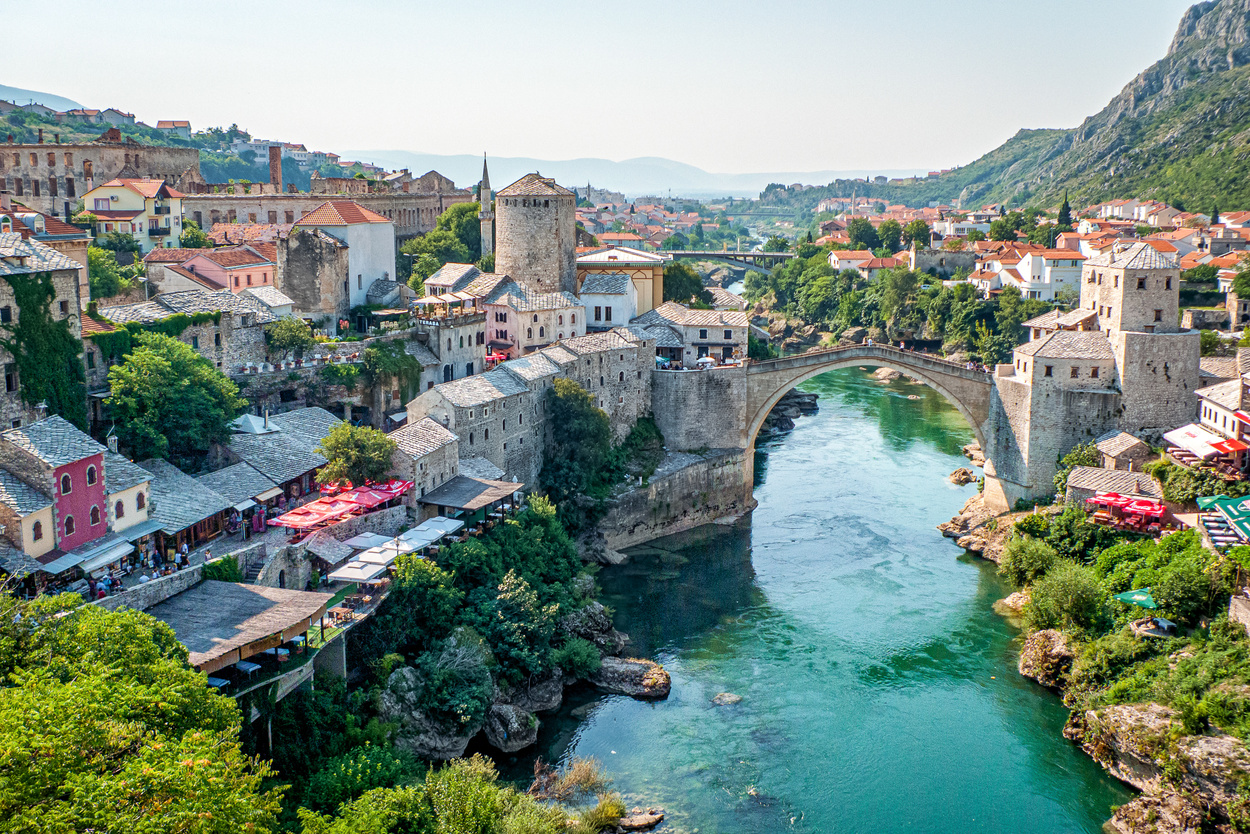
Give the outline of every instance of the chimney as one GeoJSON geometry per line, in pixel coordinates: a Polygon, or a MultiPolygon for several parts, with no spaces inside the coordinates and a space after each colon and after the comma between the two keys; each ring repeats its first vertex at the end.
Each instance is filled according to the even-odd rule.
{"type": "Polygon", "coordinates": [[[60,144],[60,140],[59,133],[55,133],[57,134],[54,134],[54,141],[56,144],[60,144]]]}
{"type": "Polygon", "coordinates": [[[44,140],[43,137],[43,128],[38,128],[38,144],[42,144],[44,140]]]}
{"type": "Polygon", "coordinates": [[[0,191],[0,210],[5,211],[10,211],[12,207],[10,195],[8,191],[0,191]]]}
{"type": "Polygon", "coordinates": [[[275,193],[282,193],[283,189],[282,184],[281,146],[271,144],[268,149],[269,157],[269,179],[271,184],[275,189],[275,193]]]}
{"type": "Polygon", "coordinates": [[[118,453],[118,438],[114,435],[109,435],[106,439],[107,445],[109,450],[114,453],[118,453]]]}
{"type": "Polygon", "coordinates": [[[264,428],[267,432],[270,428],[269,415],[269,408],[266,404],[264,411],[264,428]]]}

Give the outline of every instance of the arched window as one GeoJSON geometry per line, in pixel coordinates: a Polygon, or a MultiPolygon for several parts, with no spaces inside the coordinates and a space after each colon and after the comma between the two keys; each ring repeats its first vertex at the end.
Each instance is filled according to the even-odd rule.
{"type": "Polygon", "coordinates": [[[285,589],[285,570],[280,570],[278,578],[279,584],[279,589],[285,589]]]}
{"type": "Polygon", "coordinates": [[[101,520],[101,513],[98,506],[92,506],[90,513],[90,522],[92,526],[98,525],[101,520]]]}
{"type": "Polygon", "coordinates": [[[61,479],[61,494],[66,495],[72,493],[72,477],[68,474],[64,474],[61,479]]]}
{"type": "Polygon", "coordinates": [[[558,324],[563,325],[564,321],[564,319],[563,315],[559,315],[558,318],[558,324]]]}
{"type": "Polygon", "coordinates": [[[41,540],[43,536],[43,527],[41,521],[35,521],[32,526],[32,538],[35,542],[41,540]]]}
{"type": "Polygon", "coordinates": [[[87,485],[95,485],[97,476],[96,473],[96,468],[93,466],[88,466],[86,473],[86,481],[87,485]]]}
{"type": "Polygon", "coordinates": [[[145,493],[139,492],[136,497],[136,509],[141,510],[145,508],[146,504],[145,493]]]}
{"type": "Polygon", "coordinates": [[[64,524],[65,535],[68,536],[73,535],[75,530],[75,522],[73,516],[66,516],[64,524]]]}
{"type": "Polygon", "coordinates": [[[123,501],[118,500],[115,505],[115,518],[118,519],[124,518],[125,514],[125,510],[123,501]]]}
{"type": "Polygon", "coordinates": [[[473,445],[474,441],[474,434],[470,431],[469,437],[469,441],[470,445],[473,445]]]}
{"type": "Polygon", "coordinates": [[[562,332],[561,331],[558,335],[558,339],[560,340],[563,340],[564,336],[562,332]]]}
{"type": "Polygon", "coordinates": [[[572,313],[571,318],[571,324],[576,324],[576,315],[572,313]]]}
{"type": "Polygon", "coordinates": [[[600,379],[600,386],[603,387],[604,385],[604,378],[601,374],[600,379]]]}
{"type": "Polygon", "coordinates": [[[571,334],[571,338],[576,338],[577,334],[576,335],[576,331],[572,331],[571,334]]]}
{"type": "Polygon", "coordinates": [[[538,320],[538,316],[535,314],[534,313],[532,321],[536,323],[538,320]]]}
{"type": "Polygon", "coordinates": [[[527,328],[527,339],[532,339],[533,337],[533,333],[532,328],[527,328]]]}
{"type": "Polygon", "coordinates": [[[622,370],[619,374],[619,382],[623,382],[624,380],[624,374],[622,370]]]}
{"type": "Polygon", "coordinates": [[[489,440],[489,429],[487,428],[485,429],[484,430],[484,440],[487,441],[489,440]]]}
{"type": "Polygon", "coordinates": [[[544,338],[545,334],[545,327],[541,326],[540,325],[539,332],[539,336],[540,338],[544,338]]]}

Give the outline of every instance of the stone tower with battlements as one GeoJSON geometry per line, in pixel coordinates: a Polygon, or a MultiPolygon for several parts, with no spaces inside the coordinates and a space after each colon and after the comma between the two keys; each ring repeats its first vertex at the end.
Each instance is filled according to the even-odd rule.
{"type": "Polygon", "coordinates": [[[479,188],[479,198],[480,208],[479,213],[481,244],[481,255],[484,257],[494,251],[495,214],[492,208],[492,193],[490,184],[486,158],[484,154],[482,179],[479,188]]]}
{"type": "Polygon", "coordinates": [[[532,172],[499,191],[495,203],[496,229],[496,254],[495,273],[508,275],[530,289],[541,292],[576,292],[576,233],[575,222],[576,196],[574,192],[557,184],[553,179],[532,172]]]}

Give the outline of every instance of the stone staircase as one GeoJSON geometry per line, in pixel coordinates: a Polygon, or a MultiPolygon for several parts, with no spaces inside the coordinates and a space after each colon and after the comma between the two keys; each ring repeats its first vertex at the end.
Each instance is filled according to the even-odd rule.
{"type": "Polygon", "coordinates": [[[265,560],[258,560],[249,565],[244,573],[244,582],[247,584],[255,584],[259,576],[263,569],[265,564],[265,560]]]}

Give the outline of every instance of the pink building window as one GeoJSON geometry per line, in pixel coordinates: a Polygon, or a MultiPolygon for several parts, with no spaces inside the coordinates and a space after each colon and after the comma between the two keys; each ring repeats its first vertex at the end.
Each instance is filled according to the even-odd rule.
{"type": "Polygon", "coordinates": [[[61,477],[61,495],[69,495],[72,491],[72,479],[70,475],[66,474],[61,477]]]}

